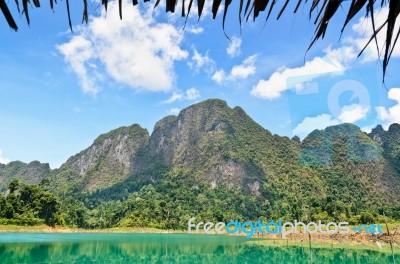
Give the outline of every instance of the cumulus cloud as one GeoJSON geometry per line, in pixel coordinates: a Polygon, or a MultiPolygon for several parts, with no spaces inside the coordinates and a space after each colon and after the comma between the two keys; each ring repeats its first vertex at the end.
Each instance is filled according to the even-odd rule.
{"type": "Polygon", "coordinates": [[[189,67],[193,70],[197,72],[200,70],[204,70],[205,72],[209,74],[214,71],[216,65],[215,61],[210,58],[207,51],[203,56],[200,52],[199,53],[197,49],[193,48],[193,54],[189,62],[187,63],[189,67]]]}
{"type": "Polygon", "coordinates": [[[64,55],[66,60],[72,69],[78,77],[81,88],[85,93],[96,94],[99,90],[96,84],[96,77],[88,73],[90,67],[90,63],[89,61],[95,58],[95,53],[92,48],[92,43],[82,36],[79,35],[72,38],[69,42],[58,47],[60,52],[64,55]]]}
{"type": "Polygon", "coordinates": [[[321,57],[316,57],[311,60],[306,62],[303,66],[292,68],[281,67],[276,71],[266,80],[260,80],[253,88],[251,92],[252,95],[261,98],[271,100],[279,98],[284,92],[290,89],[296,89],[296,85],[309,82],[317,78],[322,75],[326,74],[343,73],[349,66],[349,62],[355,59],[357,55],[352,47],[337,49],[332,49],[329,47],[323,51],[325,55],[321,57]],[[296,80],[296,83],[290,83],[296,80]]]}
{"type": "Polygon", "coordinates": [[[221,83],[225,78],[225,74],[224,70],[218,70],[213,74],[212,79],[218,83],[221,83]]]}
{"type": "Polygon", "coordinates": [[[172,103],[176,101],[180,101],[185,100],[192,101],[199,98],[201,96],[199,90],[195,89],[197,88],[191,87],[193,88],[188,89],[183,93],[178,91],[174,91],[171,96],[171,97],[164,101],[163,102],[163,103],[168,104],[172,103]]]}
{"type": "Polygon", "coordinates": [[[237,79],[244,79],[251,75],[253,75],[256,71],[255,63],[257,56],[258,55],[253,55],[247,58],[239,65],[234,66],[231,71],[231,75],[234,80],[237,79]]]}
{"type": "Polygon", "coordinates": [[[191,26],[186,29],[189,32],[193,34],[201,34],[204,30],[204,28],[200,27],[191,26]]]}
{"type": "Polygon", "coordinates": [[[151,12],[140,13],[140,9],[129,4],[127,0],[123,0],[124,11],[130,14],[119,20],[118,9],[115,1],[110,2],[107,15],[103,12],[100,16],[93,18],[87,26],[78,27],[74,36],[67,43],[56,46],[70,68],[78,77],[81,88],[85,93],[94,94],[98,93],[100,89],[100,83],[104,77],[108,77],[117,82],[128,86],[134,89],[157,92],[170,90],[174,82],[175,75],[174,70],[174,62],[187,58],[188,53],[179,46],[182,40],[179,30],[169,24],[155,22],[151,12]]]}
{"type": "Polygon", "coordinates": [[[388,98],[396,102],[393,106],[387,108],[383,106],[379,106],[375,108],[378,114],[378,118],[384,123],[382,124],[386,129],[393,123],[400,123],[400,88],[393,88],[389,90],[388,94],[388,98]]]}
{"type": "Polygon", "coordinates": [[[168,110],[167,113],[169,115],[178,115],[180,111],[180,109],[178,108],[172,108],[168,110]]]}
{"type": "Polygon", "coordinates": [[[186,98],[189,100],[194,100],[200,97],[200,92],[195,88],[191,88],[186,91],[186,98]]]}
{"type": "Polygon", "coordinates": [[[308,135],[311,132],[316,129],[320,129],[321,130],[327,128],[325,127],[336,125],[342,123],[353,123],[363,119],[366,117],[369,111],[369,107],[364,107],[359,104],[353,104],[349,105],[342,106],[340,115],[336,118],[330,114],[322,114],[312,117],[308,117],[304,118],[302,122],[301,122],[292,130],[293,134],[298,136],[302,139],[308,135]]]}
{"type": "Polygon", "coordinates": [[[183,94],[178,92],[174,91],[171,96],[171,97],[164,101],[162,102],[167,104],[171,103],[176,102],[174,101],[181,100],[183,98],[183,94]]]}
{"type": "Polygon", "coordinates": [[[235,57],[239,55],[240,55],[241,51],[241,45],[242,41],[241,38],[236,37],[232,37],[229,45],[226,50],[227,54],[231,57],[235,57]]]}
{"type": "Polygon", "coordinates": [[[327,114],[321,114],[314,117],[307,117],[293,129],[293,134],[298,136],[302,139],[303,139],[310,133],[316,129],[320,129],[321,130],[327,128],[325,127],[336,125],[340,123],[338,120],[334,119],[331,115],[327,114]]]}
{"type": "Polygon", "coordinates": [[[6,164],[10,162],[10,159],[7,158],[3,156],[2,150],[0,148],[0,163],[2,164],[6,164]]]}
{"type": "Polygon", "coordinates": [[[353,104],[351,105],[342,107],[342,112],[341,112],[338,118],[341,121],[347,123],[352,123],[362,119],[366,116],[369,110],[369,107],[364,107],[361,105],[357,104],[353,104]]]}
{"type": "Polygon", "coordinates": [[[252,75],[254,75],[256,71],[255,63],[257,59],[257,55],[251,55],[242,62],[241,64],[233,66],[229,74],[226,74],[224,70],[219,70],[215,71],[211,78],[218,83],[220,83],[224,81],[233,81],[241,79],[245,79],[252,75]]]}

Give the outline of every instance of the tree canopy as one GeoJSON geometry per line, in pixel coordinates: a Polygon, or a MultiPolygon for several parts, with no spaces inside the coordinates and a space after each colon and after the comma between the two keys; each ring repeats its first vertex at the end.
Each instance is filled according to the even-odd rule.
{"type": "MultiPolygon", "coordinates": [[[[396,20],[400,12],[400,1],[394,0],[351,0],[341,32],[358,13],[364,13],[366,17],[370,17],[373,28],[373,33],[370,37],[369,41],[359,55],[361,55],[367,46],[374,40],[379,53],[378,41],[376,37],[379,32],[386,30],[386,39],[383,51],[383,73],[384,77],[392,54],[400,34],[400,28],[396,26],[396,20]],[[388,7],[389,10],[388,15],[382,25],[375,25],[374,13],[375,9],[381,7],[388,7]]],[[[344,0],[315,0],[311,1],[305,0],[293,0],[296,8],[292,11],[296,14],[302,5],[309,7],[309,18],[316,26],[315,34],[310,44],[309,49],[319,39],[324,37],[331,19],[337,12],[344,0]]],[[[284,12],[288,10],[288,5],[290,0],[281,1],[275,0],[240,0],[238,14],[239,22],[248,21],[251,17],[254,21],[262,12],[267,12],[266,21],[270,18],[273,10],[279,10],[276,19],[279,20],[284,12]]],[[[28,6],[32,3],[37,8],[41,7],[40,0],[15,0],[18,12],[26,17],[27,23],[30,23],[29,11],[28,6]]],[[[18,27],[8,6],[9,4],[4,0],[0,0],[0,8],[9,25],[13,30],[17,31],[18,27]]],[[[191,11],[194,0],[181,0],[181,16],[187,19],[191,11]]],[[[174,13],[175,9],[178,5],[178,0],[165,0],[166,8],[166,12],[170,12],[174,13]]],[[[217,17],[218,10],[222,3],[222,0],[212,0],[212,9],[213,19],[217,17]]],[[[83,4],[83,14],[82,21],[87,23],[89,15],[88,8],[88,0],[82,0],[83,4]]],[[[232,0],[225,0],[223,8],[223,29],[224,27],[228,10],[232,3],[232,0]]],[[[197,0],[197,14],[200,19],[203,12],[206,0],[197,0]]],[[[72,31],[72,26],[69,0],[65,0],[68,16],[69,25],[72,31]]],[[[123,7],[122,0],[118,0],[120,18],[123,19],[123,7]]],[[[108,6],[109,0],[102,0],[101,3],[106,11],[108,6]]],[[[50,0],[50,7],[53,9],[58,0],[50,0]]],[[[161,0],[156,0],[154,7],[159,6],[161,0]]],[[[132,0],[133,5],[137,5],[139,0],[132,0]]],[[[142,0],[148,2],[151,0],[142,0]]]]}

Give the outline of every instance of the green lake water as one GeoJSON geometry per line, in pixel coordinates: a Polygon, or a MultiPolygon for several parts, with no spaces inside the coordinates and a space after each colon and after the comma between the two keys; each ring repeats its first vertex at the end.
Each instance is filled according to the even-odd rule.
{"type": "Polygon", "coordinates": [[[313,248],[298,246],[269,246],[261,245],[259,241],[250,241],[243,237],[236,237],[205,235],[171,234],[63,234],[22,233],[5,233],[0,235],[0,264],[33,263],[104,263],[108,264],[117,263],[250,263],[340,263],[348,264],[353,263],[400,263],[400,256],[398,252],[393,255],[388,253],[376,251],[355,249],[313,248]]]}

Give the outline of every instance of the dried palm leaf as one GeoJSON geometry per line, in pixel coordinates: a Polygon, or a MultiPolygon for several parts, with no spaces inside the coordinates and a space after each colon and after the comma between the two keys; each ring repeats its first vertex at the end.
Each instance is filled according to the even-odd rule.
{"type": "Polygon", "coordinates": [[[13,30],[17,31],[18,29],[18,27],[15,22],[12,16],[10,11],[9,10],[7,5],[4,0],[0,0],[0,9],[2,12],[8,24],[13,30]]]}
{"type": "MultiPolygon", "coordinates": [[[[374,40],[379,55],[380,55],[377,38],[377,36],[386,26],[386,33],[384,46],[383,63],[383,74],[385,75],[391,57],[400,37],[400,28],[396,25],[396,21],[400,13],[400,0],[351,0],[341,32],[341,35],[348,24],[365,8],[365,15],[371,18],[373,32],[366,46],[361,50],[360,54],[364,52],[366,47],[374,40]],[[376,25],[374,15],[375,6],[388,7],[389,11],[388,16],[382,25],[376,25]]],[[[309,13],[309,19],[311,20],[315,11],[317,11],[312,23],[317,25],[314,35],[308,49],[310,49],[318,39],[324,38],[330,21],[344,0],[313,0],[311,1],[293,0],[295,3],[294,13],[297,13],[302,4],[306,5],[310,1],[309,13]]],[[[239,18],[240,28],[242,24],[242,19],[248,20],[251,14],[254,20],[263,12],[268,8],[266,19],[267,20],[276,8],[277,0],[247,0],[245,5],[245,0],[239,0],[238,20],[239,18]]],[[[4,0],[0,0],[0,9],[8,24],[13,30],[17,30],[18,27],[8,7],[8,3],[4,0]]],[[[22,0],[22,10],[20,10],[20,0],[15,0],[18,12],[24,15],[29,25],[30,23],[30,18],[28,10],[29,0],[22,0]]],[[[185,18],[185,27],[189,16],[193,2],[193,0],[190,0],[186,15],[185,0],[182,0],[181,16],[185,18]]],[[[225,29],[226,17],[228,12],[231,7],[232,0],[225,0],[224,6],[222,27],[226,36],[225,29]]],[[[212,2],[212,16],[215,20],[222,0],[207,0],[212,2]]],[[[178,0],[165,0],[166,6],[166,12],[175,12],[175,8],[178,0]]],[[[88,5],[87,0],[83,0],[83,11],[82,22],[88,23],[88,5]]],[[[202,16],[206,0],[197,0],[198,6],[198,19],[202,16]]],[[[279,20],[288,7],[290,0],[286,0],[276,16],[279,20]]],[[[66,0],[68,19],[70,29],[72,30],[72,26],[69,0],[66,0]]],[[[119,15],[122,20],[123,7],[122,0],[118,0],[119,15]]],[[[40,0],[31,0],[34,7],[38,8],[41,7],[40,0]]],[[[107,13],[108,4],[109,0],[102,0],[102,4],[107,13]]],[[[50,0],[50,6],[52,11],[57,0],[50,0]]],[[[161,0],[155,0],[154,8],[160,5],[161,0]]],[[[132,5],[137,5],[139,0],[132,0],[132,5]]],[[[150,0],[144,0],[145,3],[150,0]]]]}

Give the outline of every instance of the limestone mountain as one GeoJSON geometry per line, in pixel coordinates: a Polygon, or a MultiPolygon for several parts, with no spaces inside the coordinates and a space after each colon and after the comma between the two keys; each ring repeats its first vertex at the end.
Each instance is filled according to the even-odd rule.
{"type": "Polygon", "coordinates": [[[118,183],[128,186],[130,182],[139,180],[146,184],[160,177],[158,168],[175,169],[188,169],[192,173],[198,175],[199,180],[210,183],[214,187],[221,184],[250,192],[255,195],[259,195],[260,182],[267,175],[272,178],[278,178],[281,173],[282,166],[276,164],[285,164],[286,168],[291,166],[289,161],[296,158],[298,147],[287,138],[273,135],[254,121],[239,107],[231,108],[222,100],[212,99],[187,107],[177,116],[168,116],[157,122],[151,135],[145,130],[136,125],[117,129],[100,136],[90,147],[68,159],[59,169],[52,172],[52,178],[56,186],[67,185],[81,191],[93,191],[106,189],[118,183]],[[280,145],[288,145],[283,149],[280,145]]]}
{"type": "Polygon", "coordinates": [[[142,128],[139,125],[135,124],[128,127],[121,127],[99,136],[90,147],[71,157],[58,169],[53,171],[51,177],[53,185],[56,189],[65,186],[72,186],[80,190],[90,190],[103,189],[117,183],[122,181],[132,174],[141,170],[142,166],[141,153],[148,144],[149,140],[149,136],[147,130],[142,128]]]}
{"type": "Polygon", "coordinates": [[[296,156],[296,148],[290,144],[290,139],[274,136],[249,117],[240,107],[230,108],[224,101],[212,99],[188,107],[180,112],[178,116],[169,116],[161,120],[156,124],[150,140],[149,154],[154,160],[158,160],[166,166],[173,168],[188,168],[194,173],[198,174],[201,179],[208,182],[213,186],[221,184],[241,189],[247,189],[258,196],[260,180],[265,178],[267,174],[271,177],[278,177],[280,167],[276,167],[276,163],[285,163],[296,156]],[[288,143],[287,148],[283,149],[276,146],[288,143]]]}

